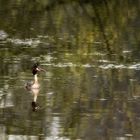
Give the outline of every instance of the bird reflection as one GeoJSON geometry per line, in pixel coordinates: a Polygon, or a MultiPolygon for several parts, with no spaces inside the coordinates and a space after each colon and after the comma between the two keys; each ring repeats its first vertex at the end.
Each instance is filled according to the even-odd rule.
{"type": "Polygon", "coordinates": [[[39,104],[37,103],[37,99],[40,89],[38,88],[33,88],[35,89],[31,89],[31,91],[33,95],[33,100],[31,104],[32,108],[33,111],[37,111],[39,108],[39,104]]]}

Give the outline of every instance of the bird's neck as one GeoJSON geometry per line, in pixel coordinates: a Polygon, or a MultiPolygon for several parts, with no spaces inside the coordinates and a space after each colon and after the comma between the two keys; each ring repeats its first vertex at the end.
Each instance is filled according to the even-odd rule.
{"type": "Polygon", "coordinates": [[[34,76],[34,82],[38,82],[38,78],[36,73],[34,76]]]}

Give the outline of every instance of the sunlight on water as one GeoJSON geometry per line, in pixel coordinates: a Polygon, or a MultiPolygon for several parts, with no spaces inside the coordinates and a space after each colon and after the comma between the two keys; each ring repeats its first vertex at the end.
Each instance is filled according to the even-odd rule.
{"type": "Polygon", "coordinates": [[[60,118],[58,117],[53,117],[52,120],[52,122],[50,126],[50,134],[53,138],[54,136],[54,139],[58,137],[59,137],[59,133],[60,129],[61,128],[59,122],[60,124],[59,120],[60,122],[60,118]]]}
{"type": "Polygon", "coordinates": [[[0,31],[0,40],[5,40],[8,36],[8,35],[5,31],[1,30],[0,31]]]}
{"type": "MultiPolygon", "coordinates": [[[[30,140],[28,139],[33,140],[38,140],[41,138],[38,136],[28,136],[24,135],[26,136],[22,135],[9,135],[7,140],[22,140],[20,139],[26,140],[30,140]]],[[[69,138],[61,137],[44,137],[43,140],[71,140],[69,138]]],[[[75,140],[79,140],[81,139],[77,139],[75,140]]],[[[4,140],[6,139],[1,139],[4,140]]]]}
{"type": "MultiPolygon", "coordinates": [[[[106,63],[102,65],[97,66],[102,69],[129,69],[140,70],[140,64],[139,63],[137,64],[128,65],[118,64],[120,65],[114,64],[106,64],[108,61],[107,60],[103,60],[101,61],[100,59],[100,62],[106,63]]],[[[93,67],[94,69],[95,65],[87,64],[82,64],[84,65],[78,64],[74,64],[71,62],[67,62],[69,63],[64,63],[52,64],[54,63],[48,64],[47,63],[42,65],[46,66],[44,65],[48,66],[59,67],[78,67],[89,68],[87,67],[92,68],[93,67]]]]}
{"type": "MultiPolygon", "coordinates": [[[[14,45],[20,45],[31,46],[33,48],[38,46],[42,43],[44,42],[41,42],[40,38],[48,38],[48,36],[38,36],[38,38],[24,39],[25,40],[19,39],[14,39],[8,38],[7,39],[8,35],[6,32],[2,31],[0,31],[0,36],[1,40],[6,40],[5,43],[9,43],[8,42],[13,44],[14,45]]],[[[99,68],[106,69],[113,69],[111,68],[120,69],[134,69],[139,70],[140,68],[140,64],[138,63],[137,65],[136,63],[131,65],[129,64],[130,65],[118,64],[108,64],[105,63],[110,63],[112,61],[102,59],[97,61],[98,62],[104,63],[106,64],[101,65],[99,65],[99,68]]],[[[66,63],[62,64],[61,63],[55,64],[51,63],[51,60],[56,59],[50,55],[46,55],[45,57],[44,55],[45,62],[49,62],[49,64],[43,64],[45,65],[57,67],[95,67],[94,65],[88,64],[80,65],[74,64],[71,62],[66,63]]],[[[84,55],[92,56],[96,55],[99,56],[104,56],[107,54],[97,52],[93,53],[83,54],[84,55]]],[[[124,54],[129,53],[130,53],[132,52],[128,50],[124,50],[123,52],[124,54]]],[[[65,55],[69,55],[71,54],[67,54],[65,55]]],[[[73,55],[72,53],[71,55],[73,55]]],[[[115,63],[115,61],[113,62],[115,63]]]]}
{"type": "Polygon", "coordinates": [[[25,45],[35,47],[39,45],[40,43],[41,42],[37,39],[27,39],[23,40],[19,39],[7,39],[7,42],[12,43],[15,45],[25,45]]]}

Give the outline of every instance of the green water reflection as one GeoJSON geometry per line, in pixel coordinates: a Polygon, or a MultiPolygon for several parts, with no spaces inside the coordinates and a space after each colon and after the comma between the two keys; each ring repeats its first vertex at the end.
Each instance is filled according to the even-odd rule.
{"type": "Polygon", "coordinates": [[[88,1],[80,0],[76,1],[64,0],[59,1],[49,0],[0,0],[0,92],[0,140],[29,140],[53,140],[57,139],[62,140],[138,140],[140,136],[139,132],[140,128],[140,95],[139,91],[140,75],[140,51],[139,47],[140,43],[140,30],[139,26],[140,20],[139,10],[140,4],[139,0],[132,1],[128,0],[123,1],[117,0],[98,0],[88,1]],[[38,94],[37,99],[40,108],[37,112],[33,112],[31,105],[34,93],[31,93],[25,89],[26,82],[33,79],[31,68],[33,63],[38,61],[47,72],[39,74],[39,80],[41,87],[38,94]]]}

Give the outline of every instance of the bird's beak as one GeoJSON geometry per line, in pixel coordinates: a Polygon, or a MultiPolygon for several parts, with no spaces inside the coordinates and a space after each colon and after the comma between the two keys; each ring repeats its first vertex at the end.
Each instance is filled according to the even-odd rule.
{"type": "Polygon", "coordinates": [[[37,68],[37,71],[42,71],[46,72],[46,70],[41,68],[37,68]]]}
{"type": "Polygon", "coordinates": [[[37,71],[41,71],[40,68],[37,67],[36,69],[37,71]]]}

